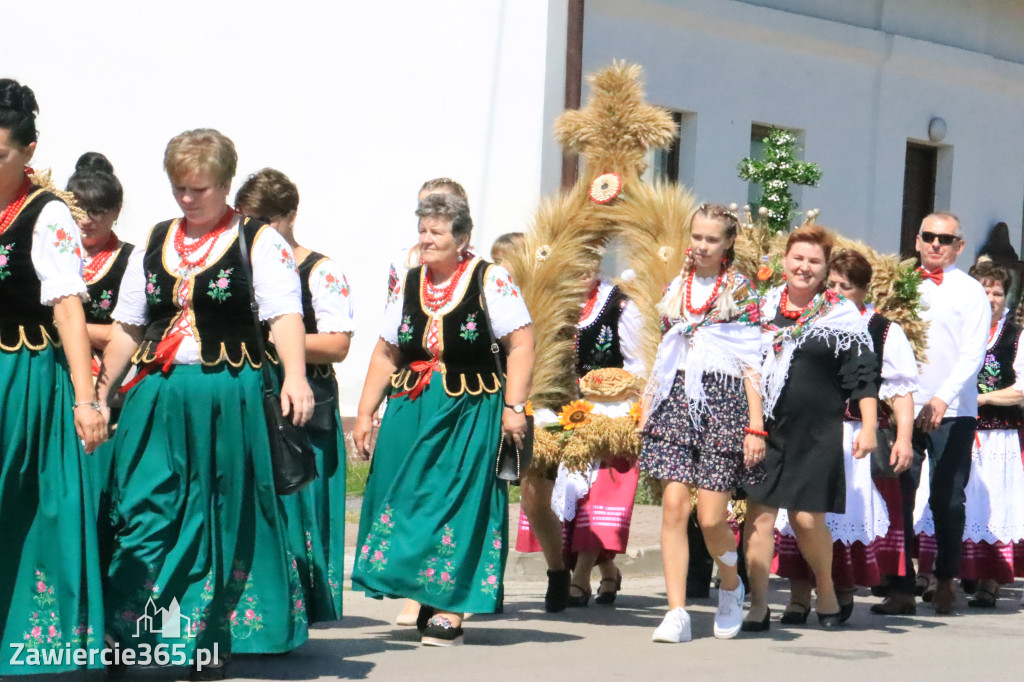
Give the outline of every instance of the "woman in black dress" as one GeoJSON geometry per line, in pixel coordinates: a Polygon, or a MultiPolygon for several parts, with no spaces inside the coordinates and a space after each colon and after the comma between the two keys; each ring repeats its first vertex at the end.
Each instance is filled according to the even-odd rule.
{"type": "Polygon", "coordinates": [[[878,367],[865,322],[855,304],[831,291],[823,291],[832,244],[831,235],[817,224],[797,228],[789,237],[783,263],[787,284],[769,291],[762,304],[766,358],[762,374],[768,437],[764,482],[746,488],[749,499],[746,524],[747,558],[752,602],[744,628],[748,631],[767,630],[770,615],[767,605],[768,572],[774,549],[774,526],[779,507],[788,509],[801,553],[813,571],[817,585],[819,622],[828,629],[839,626],[839,607],[831,578],[832,538],[824,515],[845,512],[845,478],[843,454],[843,418],[846,399],[858,401],[865,425],[853,445],[854,457],[861,458],[874,449],[878,367]]]}

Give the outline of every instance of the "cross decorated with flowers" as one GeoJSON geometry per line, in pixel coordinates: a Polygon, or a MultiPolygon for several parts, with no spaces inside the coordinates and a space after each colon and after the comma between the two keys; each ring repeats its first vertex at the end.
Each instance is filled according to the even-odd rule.
{"type": "Polygon", "coordinates": [[[772,127],[764,139],[764,160],[745,158],[738,164],[739,178],[761,185],[762,193],[759,203],[767,211],[765,216],[768,228],[773,235],[789,228],[790,221],[797,206],[789,190],[790,184],[816,187],[823,174],[817,164],[798,160],[794,157],[797,150],[795,135],[791,132],[772,127]]]}

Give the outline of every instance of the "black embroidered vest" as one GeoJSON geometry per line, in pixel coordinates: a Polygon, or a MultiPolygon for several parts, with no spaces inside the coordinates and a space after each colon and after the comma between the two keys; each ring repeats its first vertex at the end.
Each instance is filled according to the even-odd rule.
{"type": "Polygon", "coordinates": [[[107,266],[106,272],[99,273],[98,278],[91,283],[87,283],[87,288],[91,301],[84,306],[86,323],[108,325],[113,323],[112,314],[117,303],[121,281],[134,246],[130,243],[122,242],[118,251],[107,266]]]}
{"type": "MultiPolygon", "coordinates": [[[[199,346],[201,363],[210,367],[225,362],[236,368],[247,362],[254,368],[260,367],[260,358],[255,358],[257,334],[264,333],[262,329],[254,328],[250,305],[249,282],[242,265],[240,249],[235,239],[222,255],[193,276],[189,296],[192,331],[199,346]]],[[[179,305],[177,293],[181,280],[166,268],[163,258],[165,242],[172,239],[178,219],[160,223],[153,228],[148,239],[143,263],[150,322],[145,332],[143,341],[132,361],[144,365],[153,361],[157,344],[169,333],[183,311],[179,305]]],[[[243,217],[239,232],[243,234],[250,251],[259,232],[266,226],[258,220],[243,217]]]]}
{"type": "MultiPolygon", "coordinates": [[[[992,348],[987,350],[984,364],[978,376],[978,385],[979,393],[988,393],[1012,386],[1017,379],[1013,366],[1022,330],[1008,320],[1003,325],[1001,332],[992,348]]],[[[981,430],[1008,429],[1018,429],[1024,422],[1024,414],[1019,406],[1004,406],[984,405],[979,406],[977,428],[981,430]]]]}
{"type": "MultiPolygon", "coordinates": [[[[318,334],[315,312],[313,305],[310,278],[312,272],[328,257],[318,252],[311,252],[297,267],[301,283],[303,314],[303,322],[306,334],[318,334]]],[[[321,364],[307,364],[307,378],[332,378],[336,375],[333,366],[329,363],[321,364]]]]}
{"type": "MultiPolygon", "coordinates": [[[[877,313],[871,317],[868,323],[868,331],[872,341],[873,349],[878,360],[878,367],[882,367],[885,343],[893,321],[877,313]]],[[[892,413],[892,409],[879,398],[878,402],[878,427],[887,427],[889,418],[892,413]]],[[[848,401],[844,419],[850,421],[862,421],[859,403],[848,401]]],[[[876,380],[876,390],[880,388],[882,383],[881,371],[879,371],[876,380]]]]}
{"type": "MultiPolygon", "coordinates": [[[[31,255],[34,228],[43,208],[52,201],[60,201],[59,197],[34,185],[25,203],[15,219],[0,237],[0,348],[6,351],[17,351],[24,345],[33,350],[40,350],[46,347],[50,341],[60,345],[53,318],[53,308],[41,303],[41,283],[36,274],[31,255]]],[[[52,237],[58,243],[71,237],[56,227],[52,237]]]]}
{"type": "MultiPolygon", "coordinates": [[[[477,278],[477,271],[482,269],[485,276],[490,263],[481,259],[472,271],[467,270],[462,276],[470,278],[462,297],[448,313],[438,317],[440,331],[439,368],[447,395],[458,396],[463,394],[498,393],[501,389],[501,380],[497,375],[481,300],[482,293],[477,278]]],[[[410,368],[414,361],[429,361],[432,356],[428,349],[428,335],[431,317],[421,302],[423,267],[419,266],[409,271],[406,277],[403,304],[403,315],[398,334],[401,362],[398,370],[392,377],[392,386],[396,392],[410,390],[417,382],[418,374],[410,368]]],[[[500,355],[504,366],[504,351],[500,355]]]]}
{"type": "Polygon", "coordinates": [[[613,287],[598,315],[585,327],[578,327],[575,344],[577,359],[576,372],[581,378],[591,370],[612,367],[622,368],[625,362],[621,352],[618,325],[624,307],[628,300],[618,287],[613,287]]]}

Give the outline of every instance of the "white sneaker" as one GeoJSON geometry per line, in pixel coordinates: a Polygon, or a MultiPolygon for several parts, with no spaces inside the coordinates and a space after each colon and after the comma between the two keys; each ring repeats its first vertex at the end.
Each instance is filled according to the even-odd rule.
{"type": "Polygon", "coordinates": [[[652,641],[666,643],[679,643],[691,641],[691,620],[689,615],[683,607],[678,607],[669,611],[653,634],[652,641]]]}
{"type": "Polygon", "coordinates": [[[721,639],[730,639],[735,637],[741,630],[743,618],[743,604],[745,593],[742,581],[740,581],[738,587],[731,591],[719,588],[719,602],[714,621],[714,637],[721,639]]]}

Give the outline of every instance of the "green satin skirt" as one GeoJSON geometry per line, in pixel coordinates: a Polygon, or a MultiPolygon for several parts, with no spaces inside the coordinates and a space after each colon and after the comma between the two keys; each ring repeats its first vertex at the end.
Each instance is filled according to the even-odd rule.
{"type": "Polygon", "coordinates": [[[93,655],[93,665],[76,666],[67,652],[58,659],[53,655],[78,649],[97,650],[102,647],[103,619],[100,566],[96,532],[97,497],[89,462],[74,427],[73,409],[74,395],[62,350],[50,346],[41,350],[0,351],[0,449],[0,626],[2,630],[1,675],[52,673],[85,667],[102,668],[99,656],[93,655]],[[24,645],[20,660],[30,660],[30,656],[49,656],[50,665],[13,665],[11,659],[17,649],[11,645],[24,645]]]}
{"type": "Polygon", "coordinates": [[[124,646],[179,644],[189,656],[196,647],[211,650],[216,642],[220,653],[282,653],[294,649],[307,639],[307,616],[297,560],[290,549],[281,499],[275,493],[261,394],[262,374],[246,366],[237,369],[224,366],[175,365],[169,373],[148,375],[127,393],[114,440],[115,515],[119,519],[106,590],[107,627],[124,646]],[[171,613],[178,627],[161,627],[171,613]]]}
{"type": "Polygon", "coordinates": [[[495,469],[504,398],[499,394],[448,396],[438,374],[416,401],[407,397],[391,398],[381,425],[362,506],[355,567],[352,578],[353,587],[375,597],[405,597],[451,612],[492,613],[500,602],[507,551],[507,483],[496,478],[495,469]]]}

